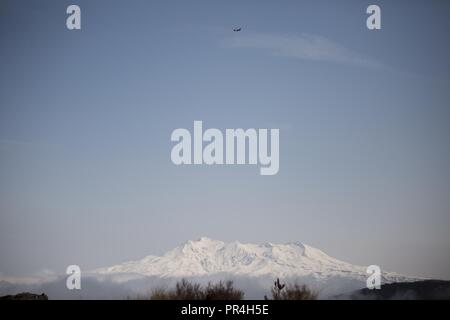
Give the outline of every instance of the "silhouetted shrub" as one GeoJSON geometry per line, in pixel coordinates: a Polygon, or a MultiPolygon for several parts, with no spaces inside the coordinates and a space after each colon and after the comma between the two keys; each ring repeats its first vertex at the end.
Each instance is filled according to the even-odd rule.
{"type": "Polygon", "coordinates": [[[204,294],[199,283],[191,283],[184,279],[180,282],[177,282],[176,286],[171,298],[175,300],[204,300],[204,294]]]}
{"type": "Polygon", "coordinates": [[[192,283],[182,278],[181,282],[178,281],[174,289],[169,289],[158,288],[153,290],[149,299],[156,300],[239,300],[243,299],[244,295],[243,291],[234,288],[232,281],[223,282],[221,281],[216,284],[209,283],[204,289],[199,283],[192,283]]]}
{"type": "Polygon", "coordinates": [[[205,300],[242,300],[244,296],[244,292],[240,290],[233,287],[233,281],[228,281],[224,282],[220,281],[219,283],[215,284],[208,283],[208,286],[204,289],[205,300]]]}
{"type": "MultiPolygon", "coordinates": [[[[170,295],[167,289],[161,288],[156,288],[151,291],[150,298],[152,300],[171,300],[170,295]]],[[[145,300],[149,298],[147,297],[138,296],[138,300],[145,300]]]]}
{"type": "MultiPolygon", "coordinates": [[[[286,285],[280,283],[278,278],[274,283],[274,285],[271,290],[272,300],[313,300],[317,299],[318,294],[310,289],[305,285],[300,285],[296,283],[292,285],[286,285]]],[[[266,295],[265,298],[267,300],[269,299],[266,295]]]]}

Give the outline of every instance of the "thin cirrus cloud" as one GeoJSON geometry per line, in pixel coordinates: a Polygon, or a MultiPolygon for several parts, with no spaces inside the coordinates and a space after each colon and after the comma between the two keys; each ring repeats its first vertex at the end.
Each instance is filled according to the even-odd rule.
{"type": "Polygon", "coordinates": [[[382,66],[382,64],[370,58],[365,57],[337,43],[322,36],[309,34],[293,35],[253,33],[238,35],[224,39],[221,43],[223,47],[230,48],[243,48],[258,49],[266,51],[270,55],[313,61],[325,61],[371,68],[377,68],[382,66]]]}

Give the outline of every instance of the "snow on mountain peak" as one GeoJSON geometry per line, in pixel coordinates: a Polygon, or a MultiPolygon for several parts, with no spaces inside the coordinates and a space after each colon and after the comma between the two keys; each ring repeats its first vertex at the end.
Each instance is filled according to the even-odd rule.
{"type": "Polygon", "coordinates": [[[194,241],[190,240],[184,243],[183,247],[182,245],[183,250],[196,250],[194,249],[201,250],[213,250],[224,245],[224,242],[216,240],[211,239],[206,237],[202,237],[197,240],[194,241]]]}
{"type": "Polygon", "coordinates": [[[218,274],[230,274],[234,275],[256,277],[260,276],[283,277],[311,276],[318,279],[326,279],[334,276],[349,277],[363,280],[367,277],[366,268],[350,264],[331,257],[320,250],[298,242],[282,244],[265,243],[261,244],[241,243],[237,241],[227,243],[205,237],[195,240],[190,240],[160,256],[148,256],[141,260],[127,262],[114,266],[95,270],[101,274],[112,274],[129,273],[147,276],[154,276],[166,278],[173,277],[206,276],[218,274]]]}

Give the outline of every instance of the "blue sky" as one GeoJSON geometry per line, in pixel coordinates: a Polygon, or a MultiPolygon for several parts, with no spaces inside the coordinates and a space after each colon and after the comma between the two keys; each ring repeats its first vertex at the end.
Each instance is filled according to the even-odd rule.
{"type": "Polygon", "coordinates": [[[223,1],[57,1],[1,1],[0,16],[0,274],[21,275],[48,270],[63,272],[68,264],[77,264],[86,270],[152,254],[160,254],[186,240],[206,236],[228,241],[261,242],[303,241],[341,259],[360,264],[373,264],[401,273],[450,279],[449,228],[450,222],[450,145],[450,89],[449,3],[442,1],[223,1]],[[280,128],[280,172],[275,176],[260,176],[257,166],[174,166],[170,160],[170,133],[178,127],[192,130],[193,120],[202,120],[205,128],[280,128]],[[65,27],[67,5],[77,3],[82,9],[82,31],[68,31],[65,27]],[[366,27],[366,7],[375,2],[382,8],[382,31],[369,31],[366,27]],[[231,30],[241,25],[240,34],[231,30]]]}

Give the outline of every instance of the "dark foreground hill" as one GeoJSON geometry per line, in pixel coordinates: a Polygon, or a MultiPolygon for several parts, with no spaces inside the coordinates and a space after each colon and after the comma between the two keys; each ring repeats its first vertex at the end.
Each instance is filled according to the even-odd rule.
{"type": "Polygon", "coordinates": [[[43,293],[39,295],[40,294],[35,294],[27,292],[23,292],[15,295],[9,295],[0,297],[0,300],[48,300],[48,299],[47,295],[43,293]]]}
{"type": "Polygon", "coordinates": [[[428,300],[450,300],[450,281],[436,280],[426,280],[422,281],[393,283],[382,285],[381,289],[377,290],[372,290],[365,288],[352,293],[349,298],[359,300],[363,299],[366,300],[428,300]]]}

